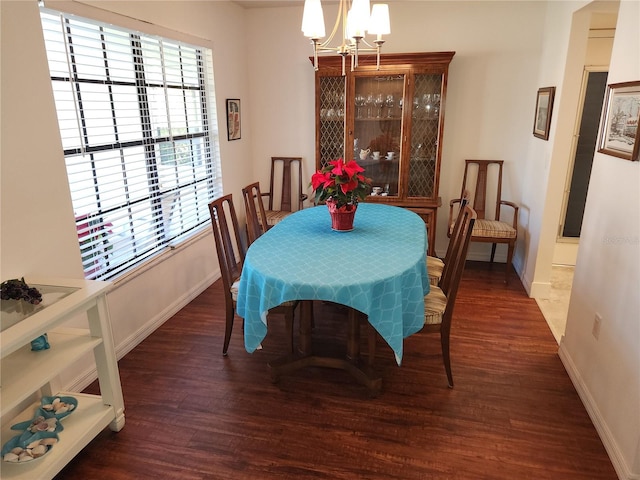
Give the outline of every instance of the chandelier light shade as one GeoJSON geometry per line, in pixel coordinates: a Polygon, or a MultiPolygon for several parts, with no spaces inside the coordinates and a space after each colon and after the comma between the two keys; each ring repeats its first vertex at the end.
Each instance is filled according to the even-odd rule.
{"type": "Polygon", "coordinates": [[[304,36],[313,39],[319,39],[324,38],[325,34],[324,17],[320,0],[306,0],[304,6],[302,25],[302,29],[304,36]]]}
{"type": "Polygon", "coordinates": [[[369,33],[376,34],[380,40],[381,36],[390,34],[390,29],[389,10],[387,4],[374,4],[372,8],[369,26],[369,33]]]}
{"type": "Polygon", "coordinates": [[[377,56],[377,68],[380,68],[380,52],[384,41],[382,36],[390,34],[389,8],[387,4],[374,4],[372,9],[369,0],[340,0],[337,18],[332,31],[328,38],[322,41],[325,36],[324,16],[320,0],[305,0],[302,23],[302,33],[312,41],[314,54],[314,68],[318,70],[318,53],[332,53],[342,55],[342,73],[345,74],[345,60],[347,56],[351,56],[351,69],[353,70],[358,67],[358,52],[375,52],[377,56]],[[341,44],[334,46],[330,46],[341,26],[341,44]],[[365,38],[365,34],[377,35],[370,45],[365,38]]]}

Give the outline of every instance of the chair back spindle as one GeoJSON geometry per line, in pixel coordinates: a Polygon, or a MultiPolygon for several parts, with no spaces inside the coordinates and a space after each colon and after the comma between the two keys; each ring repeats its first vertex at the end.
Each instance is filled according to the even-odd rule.
{"type": "MultiPolygon", "coordinates": [[[[463,207],[461,226],[452,253],[452,257],[450,261],[446,280],[444,274],[441,284],[441,288],[443,292],[447,297],[447,306],[451,302],[451,310],[453,310],[453,305],[455,302],[460,281],[463,273],[474,224],[477,218],[477,214],[468,204],[463,207]]],[[[453,314],[451,311],[449,317],[453,314]]],[[[445,311],[445,318],[447,316],[445,311]]]]}
{"type": "Polygon", "coordinates": [[[268,207],[266,214],[268,225],[272,226],[293,211],[302,209],[304,201],[308,196],[302,193],[302,157],[271,157],[271,171],[270,176],[269,191],[261,195],[268,196],[268,207]]]}
{"type": "Polygon", "coordinates": [[[247,231],[248,241],[248,245],[250,245],[267,230],[268,226],[265,210],[260,189],[259,182],[255,182],[246,186],[242,191],[246,212],[247,231]]]}

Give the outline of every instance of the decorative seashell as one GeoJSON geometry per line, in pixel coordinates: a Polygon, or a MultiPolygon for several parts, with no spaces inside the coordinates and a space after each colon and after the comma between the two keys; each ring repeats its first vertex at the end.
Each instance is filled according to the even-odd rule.
{"type": "Polygon", "coordinates": [[[55,431],[57,422],[57,418],[50,418],[45,420],[43,416],[40,416],[34,419],[29,429],[31,432],[35,433],[39,431],[46,431],[51,432],[55,431]]]}
{"type": "Polygon", "coordinates": [[[32,449],[40,445],[41,444],[41,440],[39,439],[37,440],[36,440],[27,445],[27,447],[25,448],[32,449]]]}
{"type": "Polygon", "coordinates": [[[49,411],[53,410],[53,405],[51,404],[46,404],[42,406],[43,409],[49,411]]]}
{"type": "Polygon", "coordinates": [[[60,406],[59,408],[55,410],[55,413],[58,414],[67,412],[69,410],[69,406],[66,404],[63,405],[65,406],[60,406]]]}
{"type": "Polygon", "coordinates": [[[60,403],[61,401],[59,397],[56,397],[52,402],[53,407],[56,408],[56,405],[60,403]]]}
{"type": "Polygon", "coordinates": [[[19,456],[19,460],[20,462],[32,460],[33,458],[33,456],[30,450],[26,449],[28,450],[24,450],[19,456]]]}
{"type": "Polygon", "coordinates": [[[9,452],[4,455],[4,461],[14,463],[19,461],[19,455],[12,452],[9,452]]]}
{"type": "Polygon", "coordinates": [[[23,448],[19,447],[14,447],[10,452],[15,454],[18,455],[23,451],[23,448]]]}
{"type": "Polygon", "coordinates": [[[40,440],[40,443],[43,445],[47,446],[54,445],[56,444],[58,440],[56,438],[52,437],[50,438],[44,438],[40,440]]]}
{"type": "Polygon", "coordinates": [[[39,457],[43,455],[47,452],[47,446],[41,444],[32,449],[33,458],[34,457],[35,458],[39,457]]]}

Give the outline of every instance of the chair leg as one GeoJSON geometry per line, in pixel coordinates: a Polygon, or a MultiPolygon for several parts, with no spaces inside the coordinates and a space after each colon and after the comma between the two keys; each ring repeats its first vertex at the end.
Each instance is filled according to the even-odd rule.
{"type": "Polygon", "coordinates": [[[515,244],[514,246],[514,242],[510,242],[508,245],[507,261],[505,275],[505,284],[508,284],[509,274],[510,269],[511,267],[514,250],[515,244]]]}
{"type": "Polygon", "coordinates": [[[223,348],[223,356],[226,356],[229,345],[233,327],[234,319],[235,312],[233,310],[229,311],[228,309],[226,316],[225,334],[223,348]]]}
{"type": "Polygon", "coordinates": [[[453,388],[454,384],[452,375],[450,359],[450,348],[449,341],[450,333],[447,331],[441,331],[441,345],[443,360],[448,381],[449,388],[453,388]]]}
{"type": "Polygon", "coordinates": [[[493,263],[494,261],[495,253],[497,244],[495,243],[493,243],[492,246],[490,259],[490,263],[493,263]]]}
{"type": "Polygon", "coordinates": [[[368,347],[368,365],[373,366],[375,358],[375,354],[377,338],[377,333],[374,327],[370,324],[369,324],[368,347]]]}
{"type": "Polygon", "coordinates": [[[289,350],[292,355],[294,352],[294,318],[295,312],[293,308],[286,310],[285,317],[285,322],[286,330],[288,334],[289,342],[289,350]]]}
{"type": "Polygon", "coordinates": [[[311,302],[310,305],[311,323],[311,327],[312,329],[315,328],[315,319],[313,306],[313,302],[311,302]]]}

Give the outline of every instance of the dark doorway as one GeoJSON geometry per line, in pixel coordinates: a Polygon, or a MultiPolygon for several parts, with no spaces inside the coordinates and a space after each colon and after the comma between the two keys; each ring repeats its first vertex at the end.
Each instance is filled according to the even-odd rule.
{"type": "Polygon", "coordinates": [[[572,175],[562,235],[564,237],[580,237],[580,234],[584,211],[588,187],[597,140],[599,124],[607,81],[608,72],[593,72],[587,72],[587,83],[582,114],[580,123],[579,136],[577,142],[572,175]]]}

